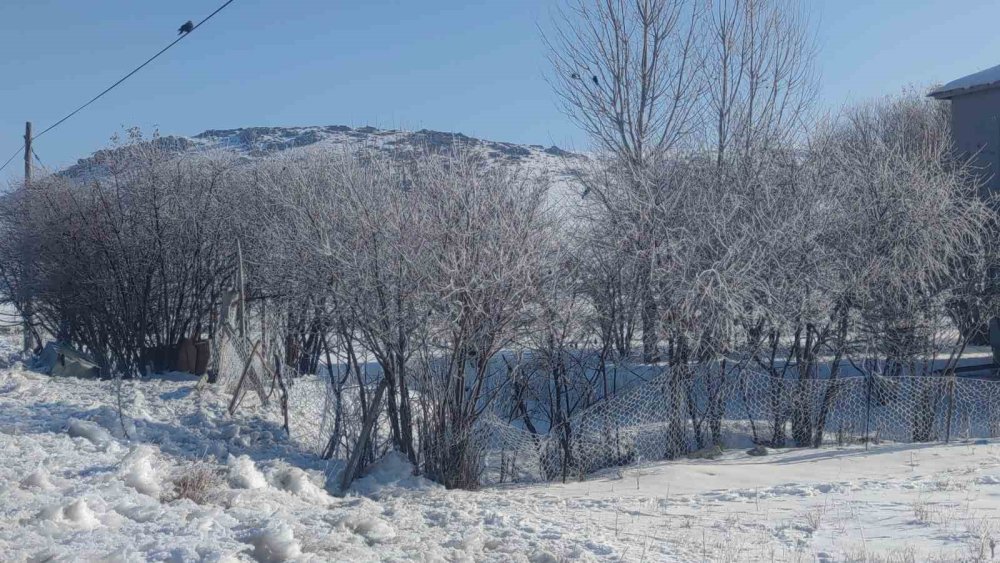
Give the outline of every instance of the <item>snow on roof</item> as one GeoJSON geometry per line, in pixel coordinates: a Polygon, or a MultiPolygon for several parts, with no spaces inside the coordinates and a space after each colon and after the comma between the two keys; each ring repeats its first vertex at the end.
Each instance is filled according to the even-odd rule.
{"type": "Polygon", "coordinates": [[[1000,65],[992,67],[952,81],[931,91],[928,95],[935,98],[942,99],[948,99],[957,96],[970,93],[977,91],[1000,86],[1000,65]]]}

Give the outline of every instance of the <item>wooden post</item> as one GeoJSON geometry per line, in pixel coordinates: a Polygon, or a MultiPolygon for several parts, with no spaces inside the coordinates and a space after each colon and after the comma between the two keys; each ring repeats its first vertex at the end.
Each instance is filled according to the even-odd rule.
{"type": "MultiPolygon", "coordinates": [[[[33,281],[30,272],[34,257],[30,255],[30,251],[26,246],[27,241],[21,241],[25,247],[22,248],[25,272],[22,281],[24,286],[21,290],[23,302],[22,308],[23,322],[23,351],[27,353],[33,349],[33,340],[32,333],[33,317],[31,293],[33,281]]],[[[26,191],[30,188],[32,176],[32,124],[29,120],[25,125],[24,146],[24,187],[26,191]]],[[[28,204],[25,209],[30,210],[30,201],[26,198],[28,204]]]]}
{"type": "Polygon", "coordinates": [[[31,158],[32,152],[32,123],[30,122],[26,122],[24,140],[25,140],[24,159],[24,170],[25,184],[26,186],[30,184],[32,173],[32,162],[31,158]]]}
{"type": "Polygon", "coordinates": [[[239,325],[240,337],[245,339],[247,335],[246,314],[246,300],[245,289],[244,266],[241,243],[238,238],[237,243],[238,271],[239,310],[239,325]]]}

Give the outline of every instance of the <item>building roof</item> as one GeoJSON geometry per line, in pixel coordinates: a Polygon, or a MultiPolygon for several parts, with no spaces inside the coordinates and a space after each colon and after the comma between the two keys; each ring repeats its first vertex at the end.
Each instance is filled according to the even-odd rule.
{"type": "Polygon", "coordinates": [[[992,67],[952,81],[929,92],[928,96],[940,99],[949,99],[955,97],[972,93],[978,91],[1000,87],[1000,65],[992,67]]]}

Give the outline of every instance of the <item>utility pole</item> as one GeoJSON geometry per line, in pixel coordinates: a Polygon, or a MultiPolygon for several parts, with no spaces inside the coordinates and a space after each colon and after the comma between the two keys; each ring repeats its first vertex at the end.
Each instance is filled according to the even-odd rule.
{"type": "Polygon", "coordinates": [[[24,170],[25,184],[26,188],[30,184],[32,173],[32,162],[31,158],[32,152],[32,124],[29,120],[25,126],[25,133],[24,138],[25,142],[24,159],[24,170]]]}
{"type": "MultiPolygon", "coordinates": [[[[22,278],[23,288],[21,288],[23,303],[23,352],[29,352],[33,349],[32,326],[33,322],[32,299],[31,295],[33,280],[30,274],[33,264],[33,258],[28,247],[28,241],[22,241],[23,263],[24,270],[22,278]]],[[[24,189],[29,191],[32,177],[32,124],[29,120],[25,125],[24,146],[24,189]]],[[[28,204],[24,209],[30,213],[30,198],[26,198],[28,204]]],[[[30,221],[30,217],[25,217],[25,220],[30,221]]]]}

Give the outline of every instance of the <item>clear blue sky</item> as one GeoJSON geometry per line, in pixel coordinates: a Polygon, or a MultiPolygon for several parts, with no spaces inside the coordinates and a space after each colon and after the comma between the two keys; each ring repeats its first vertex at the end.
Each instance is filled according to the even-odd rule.
{"type": "MultiPolygon", "coordinates": [[[[162,133],[192,135],[206,129],[274,125],[345,125],[452,131],[498,140],[586,149],[586,140],[559,111],[545,78],[546,61],[537,26],[546,25],[556,0],[391,1],[387,0],[239,0],[127,82],[37,142],[36,151],[47,165],[63,166],[105,145],[109,137],[123,126],[158,127],[162,133]]],[[[111,83],[173,39],[179,25],[190,18],[196,22],[220,5],[219,0],[6,0],[0,4],[0,163],[20,145],[24,120],[32,120],[38,132],[111,83]]],[[[802,0],[813,4],[818,33],[822,107],[834,110],[846,102],[895,92],[907,85],[923,86],[1000,64],[1000,4],[992,0],[802,0]]],[[[21,172],[16,161],[1,176],[21,172]]]]}

